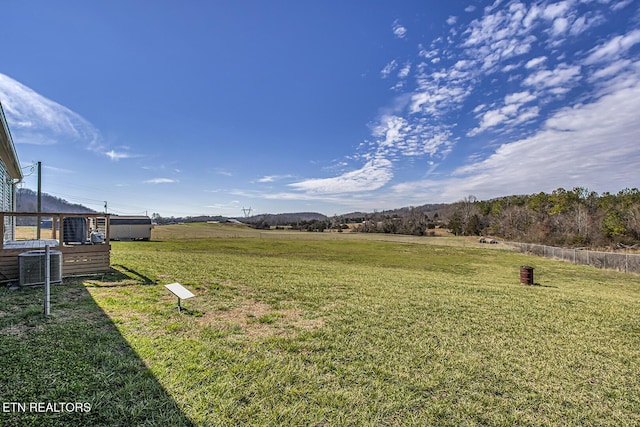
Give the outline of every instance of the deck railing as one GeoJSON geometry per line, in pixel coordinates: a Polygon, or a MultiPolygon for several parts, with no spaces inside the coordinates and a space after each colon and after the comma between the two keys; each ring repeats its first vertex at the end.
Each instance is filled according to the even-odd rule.
{"type": "Polygon", "coordinates": [[[52,218],[50,239],[34,239],[24,238],[17,240],[13,230],[9,233],[12,237],[11,241],[3,240],[3,245],[0,251],[0,282],[10,282],[19,280],[19,254],[35,249],[44,249],[45,245],[55,246],[55,249],[62,252],[62,276],[65,277],[101,273],[110,271],[110,265],[109,214],[77,213],[21,212],[0,212],[0,236],[7,236],[7,226],[15,227],[17,217],[38,217],[36,228],[38,237],[40,237],[41,223],[40,218],[52,218]],[[85,218],[87,222],[86,235],[72,242],[65,242],[64,223],[65,218],[85,218]],[[89,231],[102,233],[103,239],[92,239],[89,231]],[[11,221],[6,220],[11,217],[11,221]]]}

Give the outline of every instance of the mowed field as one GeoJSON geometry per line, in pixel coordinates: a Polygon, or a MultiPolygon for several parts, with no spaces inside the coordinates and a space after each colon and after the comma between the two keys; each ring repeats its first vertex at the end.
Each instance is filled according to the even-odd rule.
{"type": "Polygon", "coordinates": [[[90,404],[90,411],[33,412],[2,406],[0,425],[402,425],[640,425],[640,276],[585,267],[515,253],[502,245],[481,245],[474,239],[251,230],[243,226],[203,224],[156,227],[152,242],[112,242],[112,274],[66,281],[53,289],[51,317],[42,317],[42,288],[0,289],[0,401],[5,402],[77,402],[90,404]],[[179,281],[197,296],[184,301],[182,314],[176,310],[176,298],[162,285],[179,281]],[[534,266],[536,286],[519,284],[520,265],[534,266]]]}

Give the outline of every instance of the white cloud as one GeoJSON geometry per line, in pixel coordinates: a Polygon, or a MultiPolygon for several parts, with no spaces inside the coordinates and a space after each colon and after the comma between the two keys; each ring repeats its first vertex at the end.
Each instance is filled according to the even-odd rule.
{"type": "Polygon", "coordinates": [[[597,70],[590,76],[590,80],[593,81],[604,79],[617,75],[623,70],[628,67],[632,65],[632,63],[630,60],[624,59],[607,64],[606,66],[597,70]]]}
{"type": "Polygon", "coordinates": [[[399,21],[397,20],[393,22],[392,28],[393,34],[398,38],[402,39],[406,36],[407,30],[404,26],[400,25],[399,21]]]}
{"type": "Polygon", "coordinates": [[[513,104],[515,103],[520,104],[526,103],[532,101],[536,99],[536,97],[528,91],[521,92],[509,94],[505,96],[505,104],[513,104]]]}
{"type": "Polygon", "coordinates": [[[294,176],[288,174],[286,175],[275,175],[265,176],[261,178],[258,179],[257,182],[262,183],[269,183],[276,182],[281,180],[288,179],[293,177],[294,176]]]}
{"type": "MultiPolygon", "coordinates": [[[[463,33],[466,37],[460,45],[466,49],[466,53],[482,64],[481,70],[486,73],[491,73],[504,68],[505,61],[530,52],[537,39],[529,31],[524,22],[527,16],[527,9],[524,4],[517,2],[512,2],[507,7],[496,10],[492,13],[487,13],[481,18],[473,21],[463,33]]],[[[493,8],[488,8],[484,10],[493,10],[493,8]]],[[[497,1],[494,6],[498,5],[497,1]]]]}
{"type": "Polygon", "coordinates": [[[487,108],[486,104],[481,104],[477,106],[471,111],[476,114],[483,110],[487,108]]]}
{"type": "Polygon", "coordinates": [[[389,160],[382,158],[370,160],[361,168],[357,170],[351,171],[336,177],[315,179],[310,179],[295,183],[289,184],[290,187],[308,193],[318,195],[350,193],[376,190],[388,183],[393,178],[392,164],[389,160]]]}
{"type": "Polygon", "coordinates": [[[264,183],[268,183],[276,181],[276,177],[274,176],[265,176],[257,180],[257,182],[264,183]]]}
{"type": "Polygon", "coordinates": [[[51,171],[57,173],[68,174],[72,174],[77,172],[74,171],[66,168],[62,168],[53,166],[43,165],[43,168],[46,170],[51,171]]]}
{"type": "Polygon", "coordinates": [[[553,35],[557,36],[558,35],[564,34],[570,27],[569,21],[565,18],[563,17],[559,17],[561,18],[556,18],[553,22],[552,28],[551,30],[553,35]]]}
{"type": "MultiPolygon", "coordinates": [[[[524,91],[506,95],[504,99],[504,106],[497,109],[489,110],[480,115],[481,118],[479,126],[468,132],[467,135],[472,137],[489,129],[502,125],[508,129],[509,127],[523,123],[535,118],[539,115],[539,107],[534,107],[522,110],[522,106],[525,104],[535,100],[537,97],[528,91],[524,91]]],[[[476,114],[483,110],[479,105],[473,110],[476,114]]]]}
{"type": "Polygon", "coordinates": [[[636,44],[640,42],[640,30],[636,29],[623,36],[615,36],[610,40],[592,49],[589,56],[585,59],[585,64],[589,65],[606,61],[610,61],[618,59],[632,47],[636,44]]]}
{"type": "Polygon", "coordinates": [[[6,116],[13,134],[14,143],[19,144],[49,145],[53,144],[76,143],[82,144],[84,148],[99,152],[103,149],[101,136],[99,132],[92,124],[76,113],[65,107],[43,96],[12,78],[0,73],[0,101],[3,105],[6,116]]]}
{"type": "Polygon", "coordinates": [[[393,115],[388,116],[383,116],[379,125],[374,130],[373,136],[381,139],[377,144],[381,147],[393,147],[403,136],[406,133],[408,124],[407,120],[401,117],[393,115]]]}
{"type": "Polygon", "coordinates": [[[233,176],[233,173],[223,168],[214,168],[213,171],[215,174],[223,176],[233,176]]]}
{"type": "Polygon", "coordinates": [[[398,74],[398,78],[403,79],[408,77],[411,70],[411,64],[409,63],[407,63],[403,68],[399,70],[398,74]]]}
{"type": "Polygon", "coordinates": [[[449,17],[446,21],[448,25],[452,26],[456,24],[458,19],[456,16],[449,16],[449,17]]]}
{"type": "Polygon", "coordinates": [[[640,133],[640,125],[630,131],[631,118],[625,112],[640,109],[640,103],[621,93],[637,86],[640,64],[625,58],[640,41],[640,30],[635,30],[589,49],[585,42],[594,43],[595,35],[585,31],[610,19],[610,6],[594,0],[585,8],[583,0],[542,1],[532,5],[518,0],[506,2],[498,0],[484,9],[484,15],[467,25],[460,23],[465,17],[447,19],[452,28],[445,38],[436,38],[427,46],[419,45],[417,62],[407,61],[404,67],[396,60],[391,61],[380,71],[383,78],[394,75],[401,79],[392,89],[416,88],[394,98],[395,107],[382,110],[372,129],[373,138],[359,147],[365,154],[354,157],[368,162],[361,168],[332,178],[302,180],[289,186],[297,191],[271,196],[280,198],[299,197],[327,200],[344,192],[355,198],[358,191],[376,191],[376,196],[400,200],[435,200],[450,201],[469,194],[491,197],[502,194],[552,189],[556,186],[585,185],[604,179],[581,171],[582,166],[597,175],[610,163],[633,175],[631,164],[640,160],[639,150],[626,141],[620,150],[606,151],[613,140],[640,133]],[[474,148],[476,157],[466,157],[471,164],[457,169],[449,178],[424,180],[392,185],[393,193],[383,193],[393,179],[405,176],[400,166],[420,160],[425,169],[420,172],[432,177],[438,173],[439,161],[453,153],[456,144],[477,143],[465,139],[488,131],[492,132],[491,144],[504,143],[490,156],[474,148]],[[558,111],[560,104],[574,90],[582,90],[581,102],[597,99],[590,104],[575,103],[575,107],[558,111]],[[614,116],[616,101],[625,111],[624,117],[614,116]],[[474,125],[466,125],[470,115],[478,122],[474,125]],[[478,105],[471,111],[462,110],[468,105],[478,105]],[[415,77],[414,85],[404,79],[415,77]],[[611,121],[603,125],[599,120],[611,121]]]}
{"type": "Polygon", "coordinates": [[[532,86],[538,88],[539,90],[547,88],[565,88],[569,86],[573,86],[580,78],[581,67],[577,65],[560,64],[555,69],[551,70],[544,69],[532,74],[525,79],[523,83],[526,86],[532,86]]]}
{"type": "Polygon", "coordinates": [[[472,22],[465,34],[469,35],[462,45],[468,47],[483,45],[494,45],[498,42],[504,40],[513,39],[521,33],[522,22],[525,17],[526,11],[526,7],[522,4],[516,2],[510,4],[508,8],[500,9],[494,13],[486,14],[480,19],[472,22]]]}
{"type": "Polygon", "coordinates": [[[615,11],[619,10],[624,8],[633,2],[635,0],[620,0],[622,1],[618,1],[612,5],[612,9],[615,11]]]}
{"type": "Polygon", "coordinates": [[[105,145],[100,131],[80,115],[66,107],[41,95],[23,84],[5,75],[0,73],[0,97],[15,144],[46,145],[55,145],[74,144],[88,150],[105,156],[115,161],[139,156],[124,151],[109,149],[105,145]]]}
{"type": "Polygon", "coordinates": [[[574,1],[560,1],[560,2],[548,4],[542,11],[542,16],[549,20],[554,20],[566,16],[575,3],[574,1]]]}
{"type": "Polygon", "coordinates": [[[592,13],[588,13],[584,15],[577,18],[571,25],[569,32],[569,34],[573,36],[577,36],[585,32],[586,30],[606,22],[605,16],[600,12],[594,12],[592,13]]]}
{"type": "Polygon", "coordinates": [[[523,24],[524,28],[528,30],[532,28],[537,20],[542,14],[542,10],[539,6],[534,4],[528,11],[523,19],[523,24]]]}
{"type": "Polygon", "coordinates": [[[397,68],[398,64],[396,60],[395,59],[391,61],[380,71],[382,78],[386,78],[397,68]]]}
{"type": "Polygon", "coordinates": [[[122,159],[130,158],[135,156],[129,153],[123,152],[116,152],[115,150],[111,150],[105,153],[106,156],[115,161],[122,159]]]}
{"type": "Polygon", "coordinates": [[[488,129],[496,126],[508,120],[508,116],[502,112],[502,108],[497,110],[492,110],[488,111],[483,114],[480,126],[469,134],[471,136],[488,129]]]}
{"type": "Polygon", "coordinates": [[[178,180],[169,178],[156,178],[152,179],[143,181],[143,183],[148,184],[162,184],[175,183],[179,182],[178,180]]]}
{"type": "Polygon", "coordinates": [[[525,68],[529,69],[534,68],[541,64],[547,60],[547,56],[541,56],[532,59],[526,62],[525,67],[525,68]]]}
{"type": "Polygon", "coordinates": [[[466,86],[467,82],[463,80],[456,82],[451,82],[447,85],[441,83],[436,75],[431,75],[432,79],[420,82],[420,88],[411,95],[410,113],[420,113],[424,115],[432,115],[435,117],[443,115],[452,109],[458,107],[461,103],[469,94],[469,88],[466,86]]]}
{"type": "Polygon", "coordinates": [[[451,178],[439,181],[427,180],[394,186],[394,191],[417,194],[435,200],[457,200],[471,193],[485,199],[508,194],[522,194],[551,190],[560,187],[584,186],[595,191],[607,191],[633,186],[640,178],[640,172],[637,166],[640,162],[640,147],[636,140],[636,135],[640,134],[640,123],[637,119],[637,113],[640,109],[640,79],[633,86],[621,89],[594,102],[563,109],[548,119],[544,127],[531,137],[502,145],[486,159],[457,169],[451,178]]]}
{"type": "Polygon", "coordinates": [[[522,64],[509,64],[505,66],[504,66],[501,71],[507,73],[509,73],[514,70],[518,69],[521,65],[522,64]]]}
{"type": "Polygon", "coordinates": [[[533,119],[538,117],[540,113],[540,110],[538,106],[535,106],[519,110],[519,114],[512,120],[510,124],[516,125],[527,122],[533,119]]]}

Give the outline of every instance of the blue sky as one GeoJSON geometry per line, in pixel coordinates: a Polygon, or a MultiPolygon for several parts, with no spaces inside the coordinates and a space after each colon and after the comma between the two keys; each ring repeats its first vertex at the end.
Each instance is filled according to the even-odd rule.
{"type": "Polygon", "coordinates": [[[159,213],[164,216],[224,215],[241,217],[243,206],[261,214],[314,210],[328,215],[457,201],[471,194],[481,199],[580,186],[602,193],[640,186],[640,7],[638,0],[489,1],[127,1],[34,1],[2,2],[0,97],[26,177],[22,186],[36,189],[36,178],[29,165],[43,162],[43,191],[101,211],[106,200],[110,211],[119,214],[159,213]]]}

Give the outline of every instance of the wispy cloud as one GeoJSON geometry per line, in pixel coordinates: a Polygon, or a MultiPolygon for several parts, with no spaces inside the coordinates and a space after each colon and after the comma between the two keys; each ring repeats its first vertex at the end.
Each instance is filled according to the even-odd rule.
{"type": "Polygon", "coordinates": [[[542,57],[537,57],[530,60],[526,62],[525,67],[525,68],[529,69],[534,68],[543,63],[547,60],[547,56],[540,56],[542,57]]]}
{"type": "Polygon", "coordinates": [[[395,37],[401,39],[405,37],[407,33],[407,29],[403,26],[400,24],[398,20],[394,21],[394,22],[392,26],[392,30],[395,37]]]}
{"type": "Polygon", "coordinates": [[[62,105],[41,95],[32,89],[13,79],[0,73],[0,98],[10,126],[15,144],[46,145],[58,145],[73,144],[82,148],[107,157],[114,161],[137,157],[141,157],[124,150],[109,149],[102,136],[101,132],[82,116],[62,105]]]}
{"type": "Polygon", "coordinates": [[[292,188],[314,194],[340,194],[358,192],[373,191],[383,186],[390,181],[393,176],[391,162],[383,158],[369,160],[363,167],[357,170],[351,171],[336,177],[315,179],[309,179],[288,185],[292,188]]]}
{"type": "Polygon", "coordinates": [[[627,142],[630,135],[637,135],[640,130],[636,112],[640,109],[640,79],[634,85],[601,98],[591,103],[562,109],[547,119],[540,131],[530,137],[501,145],[497,150],[485,159],[456,169],[450,177],[445,179],[434,179],[401,183],[393,187],[393,192],[407,198],[449,201],[460,199],[466,195],[473,194],[483,199],[506,194],[522,194],[540,191],[550,191],[560,186],[567,188],[581,185],[599,192],[628,187],[638,176],[637,164],[640,160],[640,145],[627,142]]]}
{"type": "Polygon", "coordinates": [[[169,178],[153,178],[155,179],[151,179],[143,181],[143,183],[148,184],[168,184],[180,182],[178,180],[169,178]]]}
{"type": "Polygon", "coordinates": [[[68,174],[72,174],[76,172],[74,171],[66,168],[62,168],[48,165],[43,165],[43,168],[48,171],[50,171],[55,173],[68,174]]]}
{"type": "Polygon", "coordinates": [[[540,70],[530,75],[523,81],[523,85],[535,87],[538,91],[547,90],[552,93],[565,93],[573,87],[581,77],[581,67],[578,65],[570,65],[562,63],[558,65],[555,69],[547,70],[549,69],[540,70]]]}
{"type": "Polygon", "coordinates": [[[385,66],[380,72],[382,78],[386,78],[390,76],[393,71],[398,67],[398,64],[396,60],[392,60],[386,65],[385,66]]]}
{"type": "MultiPolygon", "coordinates": [[[[396,92],[412,88],[394,97],[392,108],[384,109],[372,125],[371,139],[360,145],[362,152],[352,158],[365,163],[335,177],[302,180],[289,186],[296,191],[279,196],[318,197],[378,189],[376,194],[391,199],[400,194],[410,199],[417,195],[444,201],[470,194],[493,196],[506,192],[537,191],[563,185],[622,184],[638,174],[636,165],[640,160],[639,150],[629,136],[640,134],[640,125],[633,115],[639,109],[638,94],[640,68],[636,46],[640,43],[640,28],[620,33],[605,41],[589,36],[592,47],[585,47],[585,41],[578,37],[610,20],[611,8],[601,2],[586,9],[576,0],[543,1],[532,4],[517,0],[496,2],[486,7],[482,16],[470,22],[460,22],[464,17],[450,17],[447,22],[452,28],[448,35],[417,46],[415,58],[393,58],[380,72],[381,78],[392,81],[391,89],[396,92]],[[467,166],[458,168],[450,175],[443,174],[418,181],[397,182],[399,163],[408,159],[421,159],[426,167],[422,174],[436,173],[439,163],[458,151],[457,145],[473,145],[480,135],[495,138],[493,148],[486,146],[482,154],[469,154],[467,166]],[[613,166],[616,170],[605,177],[603,172],[613,166]],[[618,147],[611,150],[611,141],[617,141],[618,147]]],[[[619,2],[621,8],[630,2],[619,2]]],[[[397,20],[392,27],[401,27],[397,20]]]]}
{"type": "Polygon", "coordinates": [[[121,159],[125,159],[134,157],[138,157],[138,156],[124,151],[116,152],[115,150],[111,150],[104,153],[104,154],[112,160],[116,161],[121,159]]]}
{"type": "Polygon", "coordinates": [[[265,176],[261,178],[258,179],[257,182],[262,183],[270,183],[292,178],[293,178],[293,175],[287,174],[285,175],[275,175],[265,176]]]}
{"type": "Polygon", "coordinates": [[[215,168],[214,170],[213,168],[213,173],[217,174],[218,175],[230,177],[233,176],[233,173],[225,169],[221,168],[215,168]]]}
{"type": "Polygon", "coordinates": [[[640,30],[634,30],[628,34],[616,36],[610,40],[592,49],[589,55],[584,62],[588,65],[610,61],[618,59],[636,44],[640,43],[640,30]]]}
{"type": "Polygon", "coordinates": [[[103,148],[102,138],[99,131],[89,122],[81,116],[67,108],[39,94],[30,88],[7,76],[0,73],[0,101],[3,105],[16,144],[50,145],[54,144],[77,143],[90,150],[100,152],[103,148]]]}

